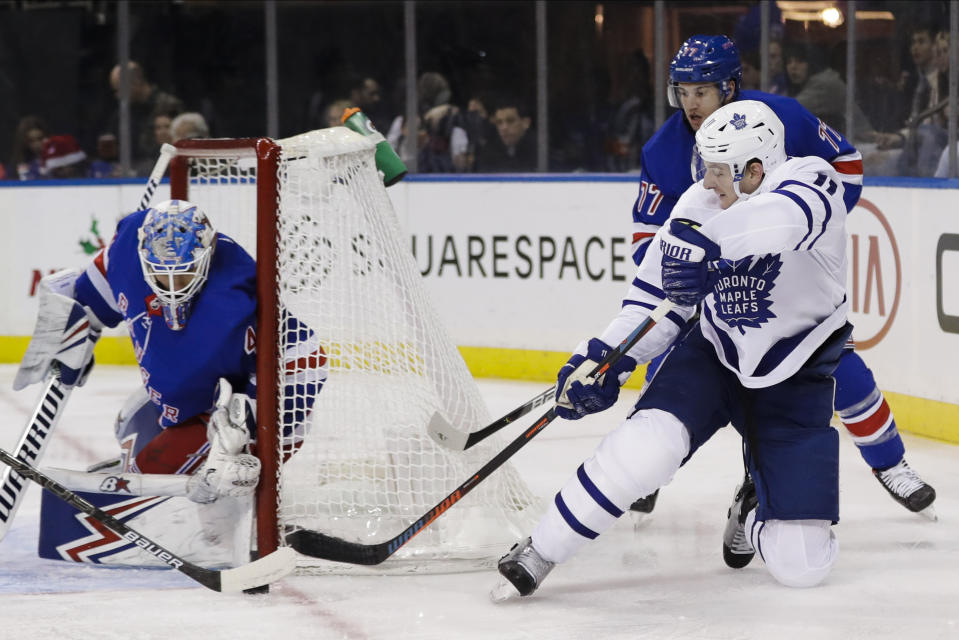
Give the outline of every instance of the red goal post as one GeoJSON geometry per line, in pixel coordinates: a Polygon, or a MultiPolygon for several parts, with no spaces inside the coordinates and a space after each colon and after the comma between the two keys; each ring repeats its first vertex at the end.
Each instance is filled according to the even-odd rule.
{"type": "MultiPolygon", "coordinates": [[[[189,174],[191,158],[256,158],[256,212],[257,312],[256,350],[258,355],[256,372],[258,389],[274,389],[279,385],[277,369],[273,360],[258,354],[277,354],[278,344],[275,310],[278,306],[276,262],[277,258],[276,219],[279,190],[278,173],[280,146],[268,138],[243,138],[239,139],[214,139],[182,140],[176,143],[178,154],[170,162],[170,198],[189,200],[189,174]]],[[[257,404],[257,452],[261,465],[262,478],[275,478],[279,470],[279,443],[274,425],[278,414],[277,395],[273,393],[259,393],[257,404]]],[[[259,556],[265,556],[279,547],[277,517],[277,493],[271,483],[261,482],[256,493],[257,526],[256,533],[259,556]]]]}

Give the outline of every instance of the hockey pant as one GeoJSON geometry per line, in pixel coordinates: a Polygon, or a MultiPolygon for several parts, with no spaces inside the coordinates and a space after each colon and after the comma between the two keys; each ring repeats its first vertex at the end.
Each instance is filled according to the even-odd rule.
{"type": "Polygon", "coordinates": [[[117,418],[116,436],[121,448],[121,460],[124,471],[137,473],[192,474],[205,459],[209,449],[207,438],[207,424],[210,418],[209,414],[202,414],[177,425],[162,429],[159,424],[160,408],[151,401],[144,388],[140,388],[128,397],[117,418]]]}
{"type": "MultiPolygon", "coordinates": [[[[844,351],[838,367],[833,375],[836,380],[834,408],[866,463],[873,469],[886,469],[897,464],[904,457],[904,445],[896,426],[895,419],[887,402],[876,384],[872,373],[864,361],[851,347],[844,351]]],[[[647,364],[646,375],[647,384],[652,380],[662,361],[669,354],[668,350],[647,364]]]]}
{"type": "MultiPolygon", "coordinates": [[[[558,494],[531,535],[535,549],[547,560],[558,563],[567,560],[589,541],[606,531],[629,506],[637,495],[647,495],[669,483],[689,451],[689,433],[673,415],[657,410],[645,410],[634,415],[623,425],[604,439],[592,457],[585,461],[558,494]]],[[[756,521],[756,510],[750,513],[746,523],[751,541],[773,577],[783,585],[795,587],[815,586],[827,576],[838,554],[838,543],[828,520],[817,519],[756,521]]]]}

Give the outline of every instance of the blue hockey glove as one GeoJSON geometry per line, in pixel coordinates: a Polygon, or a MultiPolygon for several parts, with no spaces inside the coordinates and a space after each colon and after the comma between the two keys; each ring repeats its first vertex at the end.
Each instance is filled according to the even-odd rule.
{"type": "Polygon", "coordinates": [[[557,377],[556,414],[560,417],[570,420],[576,420],[588,414],[599,412],[611,407],[617,400],[620,387],[628,378],[635,368],[637,363],[633,358],[624,355],[611,365],[605,374],[596,379],[586,377],[593,368],[606,357],[612,348],[597,338],[591,338],[587,344],[581,344],[559,372],[557,377]]]}
{"type": "Polygon", "coordinates": [[[661,234],[662,264],[662,279],[663,289],[668,299],[676,304],[684,306],[695,306],[711,291],[719,276],[718,271],[709,269],[709,264],[720,259],[720,247],[714,242],[697,230],[698,224],[692,221],[683,219],[672,219],[668,229],[661,234]]]}

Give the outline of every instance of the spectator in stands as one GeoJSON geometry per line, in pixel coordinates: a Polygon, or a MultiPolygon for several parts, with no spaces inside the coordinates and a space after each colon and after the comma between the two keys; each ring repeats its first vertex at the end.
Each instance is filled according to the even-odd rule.
{"type": "MultiPolygon", "coordinates": [[[[837,129],[849,131],[845,124],[846,98],[847,90],[846,84],[837,71],[824,65],[820,56],[805,43],[791,43],[786,46],[786,63],[788,95],[792,96],[809,111],[820,117],[823,121],[837,129]]],[[[875,133],[867,117],[854,102],[854,121],[851,139],[856,140],[872,140],[875,133]]]]}
{"type": "Polygon", "coordinates": [[[783,95],[785,94],[787,81],[786,79],[783,44],[780,39],[770,40],[768,60],[770,79],[770,84],[768,92],[783,95]]]}
{"type": "MultiPolygon", "coordinates": [[[[770,77],[767,92],[782,95],[786,94],[786,77],[783,71],[783,52],[782,43],[777,40],[772,40],[769,45],[768,65],[770,77]]],[[[754,50],[742,51],[740,55],[743,73],[742,78],[742,89],[749,90],[761,90],[761,61],[758,48],[754,50]]]]}
{"type": "Polygon", "coordinates": [[[945,69],[940,69],[934,47],[934,31],[931,27],[922,25],[914,28],[910,35],[910,54],[915,67],[915,71],[903,73],[900,83],[900,90],[910,99],[910,111],[903,128],[896,132],[876,134],[876,143],[880,149],[903,149],[895,164],[898,175],[915,176],[932,176],[936,171],[939,160],[947,141],[942,111],[946,105],[943,100],[948,94],[945,69]]]}
{"type": "Polygon", "coordinates": [[[86,177],[88,164],[86,155],[72,135],[54,135],[47,138],[43,144],[42,159],[44,175],[49,178],[58,179],[66,179],[86,177]]]}
{"type": "MultiPolygon", "coordinates": [[[[127,66],[130,88],[130,113],[133,163],[138,174],[145,175],[152,169],[156,159],[156,146],[153,127],[155,117],[160,114],[176,114],[183,111],[183,104],[180,99],[159,89],[148,80],[140,64],[131,60],[127,66]]],[[[111,71],[109,78],[110,85],[119,99],[120,89],[120,65],[116,65],[111,71]]],[[[119,136],[119,107],[111,118],[109,130],[119,136]]]]}
{"type": "MultiPolygon", "coordinates": [[[[446,78],[437,72],[425,72],[420,77],[417,84],[420,118],[417,128],[417,166],[420,173],[462,172],[470,168],[469,141],[463,116],[459,108],[450,102],[452,95],[446,78]]],[[[408,163],[404,141],[409,134],[403,114],[393,120],[386,137],[402,160],[408,163]]]]}
{"type": "Polygon", "coordinates": [[[174,118],[170,125],[170,135],[172,143],[185,139],[202,138],[207,138],[210,134],[207,123],[203,115],[197,112],[185,112],[174,118]]]}
{"type": "Polygon", "coordinates": [[[353,74],[350,78],[349,87],[349,106],[359,108],[374,124],[378,128],[386,123],[386,116],[383,111],[383,105],[380,85],[374,78],[357,74],[353,74]]]}
{"type": "Polygon", "coordinates": [[[514,98],[502,98],[495,103],[491,120],[497,131],[498,135],[485,146],[479,150],[476,161],[476,170],[483,173],[506,172],[531,172],[536,170],[537,162],[537,148],[535,132],[531,130],[532,120],[528,109],[522,101],[514,98]]]}
{"type": "Polygon", "coordinates": [[[641,49],[635,49],[628,58],[626,85],[627,96],[614,110],[608,125],[605,146],[605,170],[617,172],[636,171],[640,168],[641,148],[655,131],[653,96],[649,61],[641,49]]]}
{"type": "Polygon", "coordinates": [[[105,133],[98,136],[97,143],[97,153],[95,158],[91,162],[88,171],[88,176],[92,178],[108,178],[119,177],[120,173],[120,168],[117,162],[118,154],[118,148],[117,139],[115,135],[111,133],[105,133]]]}
{"type": "Polygon", "coordinates": [[[742,84],[741,89],[746,90],[761,90],[761,63],[759,53],[757,50],[740,51],[740,57],[742,68],[742,84]]]}
{"type": "Polygon", "coordinates": [[[170,131],[172,121],[176,114],[171,114],[163,113],[155,116],[153,121],[154,139],[155,145],[157,152],[162,144],[171,142],[171,136],[170,131]]]}
{"type": "Polygon", "coordinates": [[[476,160],[479,150],[486,146],[497,135],[495,127],[490,120],[487,106],[490,98],[476,93],[467,103],[464,126],[466,130],[469,142],[469,150],[470,158],[468,164],[471,171],[475,168],[476,160]]]}
{"type": "Polygon", "coordinates": [[[42,166],[42,159],[43,143],[47,136],[47,127],[43,119],[34,115],[29,115],[21,118],[14,134],[13,147],[10,162],[10,179],[35,180],[43,177],[42,166]]]}
{"type": "MultiPolygon", "coordinates": [[[[344,111],[354,105],[350,100],[342,99],[334,101],[327,106],[325,110],[325,127],[343,126],[342,118],[344,111]]],[[[364,110],[364,114],[368,116],[364,110]]]]}

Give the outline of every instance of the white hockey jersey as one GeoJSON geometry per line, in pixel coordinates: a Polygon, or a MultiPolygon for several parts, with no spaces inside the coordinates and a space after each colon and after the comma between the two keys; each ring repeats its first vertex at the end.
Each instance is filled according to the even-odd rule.
{"type": "MultiPolygon", "coordinates": [[[[723,211],[716,196],[698,181],[685,192],[672,211],[671,218],[686,218],[702,224],[700,231],[721,247],[720,278],[703,302],[699,329],[714,347],[721,362],[736,374],[743,385],[752,388],[769,387],[792,376],[832,332],[846,323],[846,216],[841,178],[830,164],[818,157],[792,158],[769,173],[756,192],[723,211]]],[[[665,298],[661,282],[660,229],[642,261],[618,315],[600,337],[608,344],[617,344],[665,298]]],[[[639,362],[645,362],[665,350],[694,311],[694,307],[676,307],[628,353],[639,362]]]]}

